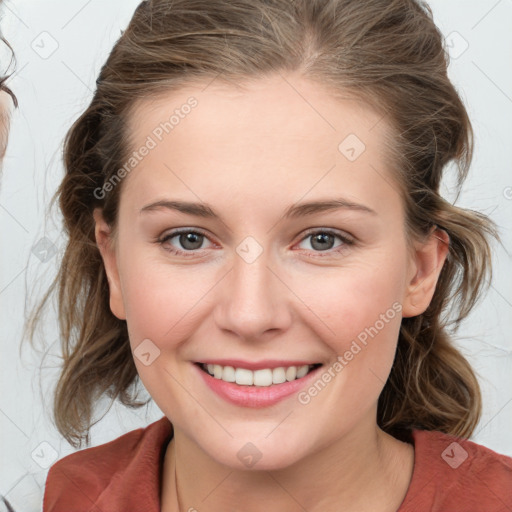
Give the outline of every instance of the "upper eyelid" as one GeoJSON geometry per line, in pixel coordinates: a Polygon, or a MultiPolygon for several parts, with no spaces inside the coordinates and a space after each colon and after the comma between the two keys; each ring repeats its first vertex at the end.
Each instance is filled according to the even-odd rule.
{"type": "Polygon", "coordinates": [[[345,231],[333,228],[308,228],[303,234],[301,240],[313,234],[325,232],[339,237],[345,239],[355,240],[355,237],[345,231]]]}
{"type": "MultiPolygon", "coordinates": [[[[187,233],[196,233],[203,236],[208,239],[211,243],[215,244],[207,234],[207,233],[198,228],[179,228],[170,231],[158,237],[158,241],[162,243],[174,238],[182,234],[187,233]]],[[[191,252],[196,252],[194,251],[188,251],[191,252]]]]}
{"type": "Polygon", "coordinates": [[[209,235],[205,231],[200,228],[175,228],[177,229],[172,229],[168,232],[163,232],[165,233],[158,238],[162,238],[161,239],[167,238],[171,238],[178,235],[185,233],[196,233],[204,236],[209,239],[210,239],[209,235]]]}

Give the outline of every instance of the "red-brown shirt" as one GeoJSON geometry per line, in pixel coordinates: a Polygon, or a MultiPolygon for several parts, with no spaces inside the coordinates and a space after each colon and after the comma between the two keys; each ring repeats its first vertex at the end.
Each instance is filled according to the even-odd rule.
{"type": "MultiPolygon", "coordinates": [[[[58,461],[51,467],[46,480],[42,512],[160,512],[160,492],[165,450],[172,436],[172,426],[166,416],[144,428],[132,431],[108,443],[75,452],[58,461]]],[[[512,512],[512,459],[468,440],[464,440],[436,431],[412,430],[415,453],[414,470],[406,497],[397,512],[512,512]]]]}

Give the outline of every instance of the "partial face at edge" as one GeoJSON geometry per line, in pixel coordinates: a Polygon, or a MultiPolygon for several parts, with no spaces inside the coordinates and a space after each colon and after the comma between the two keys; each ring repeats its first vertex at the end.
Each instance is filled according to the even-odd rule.
{"type": "Polygon", "coordinates": [[[428,307],[447,249],[435,236],[411,251],[405,242],[403,202],[385,161],[384,136],[389,127],[381,117],[358,102],[335,100],[318,85],[296,77],[260,79],[243,92],[216,83],[192,87],[140,105],[131,122],[136,161],[122,188],[116,245],[108,245],[109,229],[96,211],[96,234],[109,278],[112,313],[127,321],[132,350],[149,341],[151,365],[135,356],[138,372],[147,390],[176,427],[204,453],[228,466],[242,466],[236,454],[250,441],[264,454],[257,468],[282,468],[337,442],[343,437],[374,428],[377,400],[391,369],[402,315],[415,316],[428,307]],[[269,407],[253,408],[230,403],[209,388],[195,363],[221,359],[321,362],[317,377],[295,393],[269,407]],[[303,203],[340,199],[345,206],[299,216],[284,216],[289,208],[303,203]],[[171,201],[207,204],[216,215],[201,216],[161,206],[171,201]],[[345,363],[316,395],[307,391],[339,358],[345,363]]]}
{"type": "Polygon", "coordinates": [[[0,170],[2,163],[6,151],[9,132],[10,124],[10,111],[12,104],[11,98],[7,92],[0,90],[0,170]]]}

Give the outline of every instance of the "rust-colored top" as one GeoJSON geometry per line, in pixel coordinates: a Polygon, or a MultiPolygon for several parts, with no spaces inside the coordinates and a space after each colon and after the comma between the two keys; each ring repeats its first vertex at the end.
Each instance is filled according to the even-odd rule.
{"type": "MultiPolygon", "coordinates": [[[[50,469],[46,481],[43,505],[43,512],[160,512],[160,491],[164,457],[167,445],[172,436],[172,426],[166,416],[144,428],[132,431],[108,443],[75,452],[56,462],[50,469]]],[[[397,512],[512,512],[512,459],[468,440],[463,440],[435,431],[413,430],[412,434],[415,450],[415,459],[412,479],[406,497],[397,512]]]]}

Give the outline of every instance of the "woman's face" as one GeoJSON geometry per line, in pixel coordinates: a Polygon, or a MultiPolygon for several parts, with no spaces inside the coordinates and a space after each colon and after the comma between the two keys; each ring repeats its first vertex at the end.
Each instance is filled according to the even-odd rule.
{"type": "Polygon", "coordinates": [[[412,249],[406,245],[403,204],[386,160],[385,135],[390,128],[386,120],[357,101],[335,99],[318,85],[292,75],[262,78],[243,91],[215,82],[171,93],[157,101],[143,101],[130,120],[133,160],[127,163],[120,203],[117,236],[111,249],[104,244],[109,230],[96,211],[97,233],[110,283],[112,312],[126,320],[138,373],[148,392],[181,434],[212,459],[232,467],[282,468],[351,436],[366,435],[376,429],[376,403],[392,366],[402,316],[412,316],[424,311],[431,297],[444,252],[434,240],[412,249]],[[298,380],[292,367],[322,365],[298,380]],[[208,363],[215,376],[206,373],[203,363],[208,363]]]}

